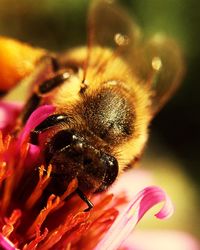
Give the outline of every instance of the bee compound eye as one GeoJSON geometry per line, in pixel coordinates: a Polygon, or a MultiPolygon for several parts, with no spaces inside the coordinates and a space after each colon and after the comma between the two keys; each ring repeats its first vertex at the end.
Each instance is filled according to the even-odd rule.
{"type": "Polygon", "coordinates": [[[101,192],[107,189],[115,180],[118,174],[119,166],[118,168],[118,163],[115,157],[112,156],[104,153],[102,156],[102,160],[104,161],[105,171],[105,175],[103,181],[101,185],[96,191],[97,192],[101,192]]]}
{"type": "Polygon", "coordinates": [[[106,161],[106,174],[104,180],[105,184],[110,185],[113,183],[116,178],[118,174],[118,163],[115,157],[109,155],[105,155],[106,161]]]}
{"type": "Polygon", "coordinates": [[[70,145],[75,142],[77,138],[74,132],[75,131],[69,130],[60,130],[62,131],[57,132],[53,137],[49,143],[49,145],[48,145],[51,149],[51,151],[55,151],[53,152],[59,151],[63,149],[67,146],[70,145]]]}
{"type": "Polygon", "coordinates": [[[45,152],[45,159],[47,164],[49,164],[53,157],[54,157],[59,154],[59,152],[65,151],[66,148],[75,143],[76,143],[77,139],[76,133],[72,130],[62,130],[58,132],[57,132],[46,145],[45,152]]]}

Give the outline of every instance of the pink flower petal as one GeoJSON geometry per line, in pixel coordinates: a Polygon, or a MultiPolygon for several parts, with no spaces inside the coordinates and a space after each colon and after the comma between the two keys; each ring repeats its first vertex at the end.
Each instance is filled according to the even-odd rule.
{"type": "Polygon", "coordinates": [[[190,235],[186,233],[170,230],[171,231],[165,230],[155,230],[153,231],[134,231],[134,234],[129,237],[128,238],[124,243],[121,248],[124,250],[176,250],[200,250],[200,242],[199,242],[190,235]]]}
{"type": "Polygon", "coordinates": [[[29,144],[29,149],[28,154],[26,158],[25,163],[24,165],[27,166],[31,165],[35,165],[40,155],[40,148],[38,146],[31,144],[29,144]]]}
{"type": "Polygon", "coordinates": [[[173,207],[171,202],[169,198],[163,190],[158,187],[151,186],[144,189],[136,195],[136,196],[119,215],[111,227],[103,238],[98,244],[95,248],[95,250],[111,250],[118,249],[123,242],[129,235],[146,212],[155,205],[163,201],[165,202],[162,208],[155,216],[160,219],[167,218],[172,215],[173,211],[173,207]]]}
{"type": "Polygon", "coordinates": [[[123,173],[124,174],[119,177],[111,187],[108,191],[116,196],[118,196],[122,194],[122,193],[125,194],[125,195],[129,201],[133,199],[135,195],[136,194],[146,187],[149,186],[153,185],[154,182],[153,177],[151,174],[151,173],[141,169],[130,169],[123,173]]]}
{"type": "Polygon", "coordinates": [[[7,250],[17,250],[17,248],[15,248],[14,244],[1,234],[0,235],[0,249],[7,250]]]}
{"type": "Polygon", "coordinates": [[[21,134],[19,139],[20,145],[26,140],[32,130],[44,120],[55,111],[55,107],[52,105],[43,105],[36,109],[31,115],[26,123],[24,128],[21,134]]]}
{"type": "MultiPolygon", "coordinates": [[[[19,152],[24,142],[26,142],[27,139],[31,131],[45,119],[55,111],[55,107],[51,105],[43,105],[35,110],[31,115],[25,125],[25,126],[20,134],[16,144],[16,152],[19,152]]],[[[28,153],[26,159],[25,164],[29,165],[34,163],[37,162],[37,158],[39,157],[40,152],[40,148],[37,146],[30,144],[29,145],[28,153]]]]}

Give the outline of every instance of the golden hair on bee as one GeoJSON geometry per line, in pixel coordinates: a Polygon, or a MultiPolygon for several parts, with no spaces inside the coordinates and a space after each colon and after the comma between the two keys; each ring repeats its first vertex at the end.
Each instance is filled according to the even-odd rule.
{"type": "MultiPolygon", "coordinates": [[[[58,194],[62,193],[73,178],[77,180],[79,191],[99,192],[107,189],[123,171],[128,166],[134,167],[134,162],[140,158],[148,138],[149,124],[155,115],[173,94],[179,85],[184,71],[184,66],[181,51],[174,40],[158,34],[146,40],[142,39],[139,27],[122,8],[112,1],[100,0],[102,1],[93,1],[89,11],[88,24],[88,42],[87,46],[71,49],[64,53],[59,54],[48,52],[44,50],[39,50],[42,55],[39,62],[35,63],[36,67],[29,81],[34,87],[20,117],[22,125],[26,122],[32,112],[40,106],[46,104],[55,106],[56,111],[33,130],[30,137],[30,143],[37,145],[43,149],[43,164],[47,167],[50,163],[52,166],[52,176],[58,176],[52,179],[52,184],[58,194]]],[[[37,48],[35,54],[39,55],[37,48]]]]}

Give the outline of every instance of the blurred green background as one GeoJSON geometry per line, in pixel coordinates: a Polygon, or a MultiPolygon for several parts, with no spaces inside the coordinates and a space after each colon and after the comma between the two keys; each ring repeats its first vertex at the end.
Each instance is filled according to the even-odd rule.
{"type": "MultiPolygon", "coordinates": [[[[185,222],[183,228],[188,229],[198,235],[200,230],[200,220],[195,218],[195,214],[199,219],[200,201],[195,198],[195,203],[190,203],[189,196],[199,197],[200,183],[200,92],[200,38],[200,32],[199,28],[200,22],[200,2],[196,0],[125,0],[120,2],[136,19],[144,31],[147,36],[157,32],[163,32],[177,39],[184,51],[187,71],[182,86],[176,95],[162,111],[156,117],[151,126],[151,137],[146,158],[149,159],[145,164],[147,168],[150,164],[154,173],[157,168],[152,165],[161,166],[157,173],[162,173],[162,180],[165,181],[165,175],[168,181],[168,186],[175,185],[170,187],[175,191],[179,186],[179,192],[176,198],[181,201],[185,201],[187,208],[194,205],[194,210],[185,210],[182,216],[189,218],[185,222]],[[176,185],[175,179],[185,182],[187,184],[176,185]],[[192,221],[189,220],[192,211],[194,217],[192,221]],[[166,159],[167,165],[161,160],[166,159]],[[185,177],[179,179],[180,174],[185,177]],[[170,174],[167,168],[169,164],[170,174]],[[186,223],[194,223],[189,226],[186,223]],[[189,193],[186,195],[186,188],[189,193]]],[[[89,1],[83,0],[0,0],[0,35],[5,35],[17,38],[37,46],[59,51],[65,49],[85,43],[86,37],[86,20],[89,1]]],[[[162,181],[158,178],[158,182],[162,187],[162,181]]]]}

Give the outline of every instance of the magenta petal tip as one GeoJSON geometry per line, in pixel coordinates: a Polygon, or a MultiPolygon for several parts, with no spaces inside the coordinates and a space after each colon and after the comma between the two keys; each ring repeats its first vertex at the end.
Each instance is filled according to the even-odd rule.
{"type": "Polygon", "coordinates": [[[43,105],[36,109],[31,115],[26,123],[26,124],[21,134],[19,139],[19,143],[22,144],[24,142],[31,131],[32,130],[44,120],[55,111],[55,107],[52,105],[43,105]]]}
{"type": "Polygon", "coordinates": [[[137,194],[133,200],[126,207],[120,214],[115,221],[111,227],[103,238],[97,245],[94,250],[114,250],[119,248],[120,246],[129,235],[147,211],[157,204],[161,202],[166,202],[162,208],[155,216],[160,219],[167,218],[172,215],[174,209],[171,200],[161,188],[153,186],[145,188],[137,194]]]}

